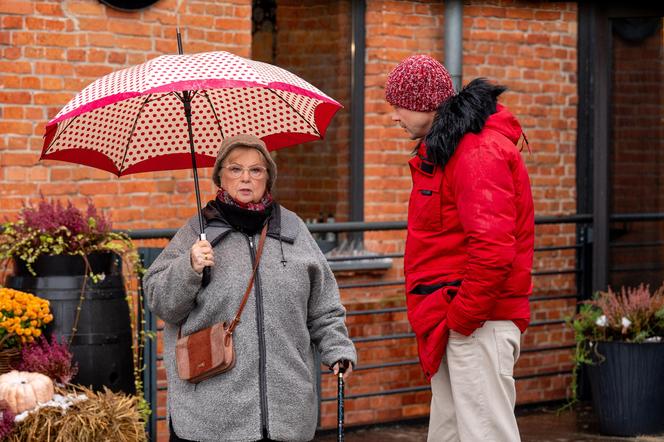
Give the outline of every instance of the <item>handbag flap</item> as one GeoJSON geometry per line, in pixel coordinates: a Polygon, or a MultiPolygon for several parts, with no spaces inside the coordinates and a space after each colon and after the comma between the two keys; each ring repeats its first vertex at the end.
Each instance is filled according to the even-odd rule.
{"type": "Polygon", "coordinates": [[[176,358],[179,376],[183,379],[191,379],[213,368],[218,368],[232,363],[233,352],[232,341],[232,335],[228,332],[226,323],[218,323],[177,340],[176,349],[176,358]]]}

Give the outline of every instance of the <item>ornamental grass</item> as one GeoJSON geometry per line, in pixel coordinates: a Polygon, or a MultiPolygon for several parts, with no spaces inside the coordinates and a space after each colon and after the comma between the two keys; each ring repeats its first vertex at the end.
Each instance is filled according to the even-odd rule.
{"type": "Polygon", "coordinates": [[[66,390],[60,389],[59,394],[77,396],[81,394],[88,396],[86,400],[75,401],[66,410],[56,406],[47,406],[30,413],[27,417],[16,425],[5,441],[10,442],[135,442],[141,442],[146,441],[145,424],[138,411],[138,401],[137,397],[120,393],[115,393],[105,388],[103,392],[96,392],[80,386],[76,386],[66,390]]]}

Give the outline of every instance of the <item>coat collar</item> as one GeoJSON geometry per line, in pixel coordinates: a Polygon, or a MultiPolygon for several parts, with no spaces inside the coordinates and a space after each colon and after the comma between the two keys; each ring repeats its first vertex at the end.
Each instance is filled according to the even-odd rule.
{"type": "Polygon", "coordinates": [[[435,173],[436,165],[432,162],[427,159],[426,154],[426,146],[424,140],[420,140],[419,144],[415,150],[415,154],[409,161],[410,166],[416,169],[422,173],[428,176],[433,176],[435,173]]]}
{"type": "MultiPolygon", "coordinates": [[[[291,244],[295,242],[298,230],[295,214],[287,209],[283,208],[276,201],[273,206],[273,210],[268,222],[268,236],[291,244]]],[[[217,244],[229,233],[234,230],[224,218],[222,214],[212,206],[209,203],[203,211],[206,226],[205,229],[206,236],[213,247],[217,244]]]]}

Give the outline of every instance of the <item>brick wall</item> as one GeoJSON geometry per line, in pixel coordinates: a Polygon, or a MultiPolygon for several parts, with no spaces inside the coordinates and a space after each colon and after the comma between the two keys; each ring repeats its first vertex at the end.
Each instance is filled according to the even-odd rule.
{"type": "MultiPolygon", "coordinates": [[[[44,126],[76,93],[100,76],[169,53],[177,53],[175,0],[162,0],[144,11],[132,13],[116,11],[92,0],[70,1],[46,1],[9,0],[0,2],[0,99],[1,107],[0,140],[0,207],[3,215],[11,216],[27,201],[38,197],[41,192],[45,196],[70,197],[77,203],[90,195],[99,207],[109,209],[117,228],[175,227],[196,211],[191,173],[186,171],[140,174],[119,179],[109,173],[81,166],[52,161],[39,162],[44,126]]],[[[186,30],[184,37],[184,52],[228,50],[243,56],[250,56],[251,30],[251,0],[235,0],[222,3],[210,0],[187,0],[183,6],[181,24],[186,30]]],[[[201,171],[203,198],[213,195],[213,186],[209,180],[209,171],[201,171]]]]}
{"type": "MultiPolygon", "coordinates": [[[[40,195],[70,197],[77,201],[91,195],[98,206],[108,209],[118,228],[177,227],[194,212],[192,176],[185,171],[143,174],[118,179],[104,172],[59,162],[38,162],[44,124],[79,90],[99,76],[175,50],[175,0],[162,0],[143,12],[129,14],[108,9],[92,0],[43,1],[7,0],[0,2],[0,113],[0,206],[3,216],[13,216],[23,203],[40,195]]],[[[576,48],[576,5],[570,2],[501,1],[469,1],[464,4],[464,82],[481,75],[510,87],[503,100],[520,119],[531,143],[533,154],[524,153],[531,176],[538,215],[566,214],[575,212],[576,48]]],[[[278,154],[280,173],[277,195],[306,217],[331,210],[340,215],[347,214],[347,178],[349,86],[348,44],[350,24],[348,0],[323,7],[324,1],[307,0],[304,14],[295,1],[280,2],[279,18],[284,25],[277,30],[276,62],[301,74],[342,102],[346,108],[336,116],[325,143],[312,143],[278,154]],[[295,179],[313,151],[325,156],[329,169],[316,169],[303,184],[295,179]],[[336,67],[335,79],[320,67],[324,62],[336,67]],[[293,189],[307,188],[307,199],[298,199],[293,189]],[[336,195],[335,205],[326,206],[329,194],[336,195]],[[304,63],[302,54],[313,55],[314,62],[304,63]],[[320,20],[311,23],[310,12],[316,12],[320,20]]],[[[402,58],[420,51],[443,60],[443,3],[435,0],[409,1],[368,0],[365,119],[365,217],[367,221],[405,220],[410,181],[407,163],[412,144],[392,122],[382,93],[386,75],[402,58]]],[[[250,0],[187,0],[181,24],[186,27],[185,52],[224,49],[243,55],[271,56],[270,51],[259,52],[251,37],[250,0]]],[[[352,424],[426,416],[430,393],[421,392],[348,400],[347,421],[352,424]]],[[[348,395],[427,384],[416,363],[388,369],[357,371],[348,386],[348,395]]],[[[377,288],[342,289],[342,297],[350,311],[403,306],[403,286],[398,284],[377,288]]],[[[358,343],[362,365],[416,359],[416,351],[412,339],[358,343]]],[[[364,315],[348,317],[352,337],[406,333],[410,330],[404,312],[387,312],[374,319],[364,315]]],[[[564,398],[569,381],[569,376],[535,378],[517,382],[519,403],[564,398]]],[[[533,374],[545,371],[570,370],[569,350],[522,356],[516,374],[533,374]]],[[[531,328],[524,338],[523,347],[569,343],[571,334],[556,324],[531,328]]],[[[573,311],[573,300],[533,301],[533,320],[558,320],[573,311]]],[[[387,253],[403,252],[405,232],[367,233],[366,248],[387,253]]],[[[339,283],[397,281],[403,278],[402,260],[396,258],[390,271],[363,274],[339,273],[339,283]]],[[[537,226],[537,246],[568,245],[574,243],[574,227],[537,226]]],[[[536,294],[542,297],[574,292],[572,277],[536,276],[536,294]]],[[[574,268],[573,252],[537,252],[536,269],[574,268]]],[[[334,402],[324,402],[322,425],[334,427],[334,402]]],[[[322,396],[334,397],[334,387],[327,375],[322,396]]],[[[212,184],[203,184],[203,199],[212,195],[212,184]]],[[[159,396],[159,414],[164,416],[165,394],[159,396]]],[[[164,385],[164,371],[159,365],[160,385],[164,385]]],[[[202,183],[209,179],[209,171],[202,170],[202,183]]],[[[167,433],[160,422],[160,441],[167,433]]]]}

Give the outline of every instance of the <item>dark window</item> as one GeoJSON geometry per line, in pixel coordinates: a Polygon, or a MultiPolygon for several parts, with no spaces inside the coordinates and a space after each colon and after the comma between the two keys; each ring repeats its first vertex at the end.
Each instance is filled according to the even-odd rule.
{"type": "Polygon", "coordinates": [[[350,212],[350,155],[351,133],[350,123],[351,73],[351,0],[331,1],[325,0],[253,0],[253,25],[252,58],[277,65],[298,75],[341,103],[344,107],[335,116],[329,126],[324,140],[311,142],[280,150],[275,155],[278,167],[278,177],[275,189],[275,197],[285,206],[295,211],[306,220],[326,220],[330,217],[337,221],[348,221],[350,212]]]}
{"type": "MultiPolygon", "coordinates": [[[[664,212],[664,70],[662,18],[615,18],[611,20],[610,125],[609,139],[610,215],[633,214],[655,214],[664,212]]],[[[649,221],[619,221],[610,223],[609,284],[615,287],[648,283],[655,289],[664,282],[664,219],[649,221]]]]}

